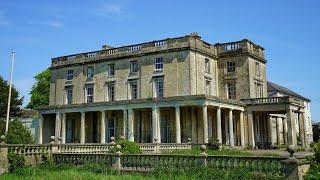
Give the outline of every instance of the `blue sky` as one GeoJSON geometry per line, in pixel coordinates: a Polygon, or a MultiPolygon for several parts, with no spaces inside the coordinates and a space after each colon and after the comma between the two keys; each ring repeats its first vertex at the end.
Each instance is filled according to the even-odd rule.
{"type": "Polygon", "coordinates": [[[16,50],[16,58],[14,74],[14,83],[24,97],[24,106],[28,103],[30,98],[28,94],[34,81],[33,76],[50,66],[51,58],[64,55],[100,49],[102,44],[108,44],[114,46],[126,45],[169,37],[180,36],[194,32],[198,32],[204,40],[212,43],[239,40],[247,38],[265,47],[267,60],[267,76],[268,80],[281,84],[311,99],[313,121],[320,121],[320,76],[320,60],[317,56],[320,51],[320,1],[314,0],[300,0],[248,1],[244,0],[240,1],[231,0],[227,1],[173,1],[165,0],[159,1],[141,0],[137,1],[131,0],[65,1],[42,1],[30,0],[26,1],[10,0],[0,0],[0,75],[7,79],[9,78],[10,54],[12,50],[16,50]]]}

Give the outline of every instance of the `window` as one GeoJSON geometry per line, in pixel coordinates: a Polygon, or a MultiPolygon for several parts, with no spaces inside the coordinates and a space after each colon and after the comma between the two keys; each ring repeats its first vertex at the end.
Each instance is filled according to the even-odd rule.
{"type": "Polygon", "coordinates": [[[157,59],[156,57],[155,64],[155,70],[163,70],[163,58],[162,57],[158,57],[157,59]]]}
{"type": "Polygon", "coordinates": [[[72,87],[66,87],[66,104],[72,104],[73,95],[73,91],[72,87]]]}
{"type": "Polygon", "coordinates": [[[231,73],[235,72],[235,62],[233,61],[229,61],[226,63],[227,67],[227,73],[231,73]]]}
{"type": "Polygon", "coordinates": [[[155,79],[155,85],[156,93],[156,97],[159,98],[163,97],[164,86],[163,85],[163,78],[159,78],[155,79]]]}
{"type": "Polygon", "coordinates": [[[86,102],[88,103],[92,103],[93,101],[94,90],[93,86],[88,86],[86,89],[86,102]]]}
{"type": "Polygon", "coordinates": [[[67,72],[67,80],[72,80],[73,78],[73,69],[68,69],[67,72]]]}
{"type": "Polygon", "coordinates": [[[228,83],[227,84],[228,98],[229,99],[236,99],[236,84],[234,82],[230,82],[228,83]]]}
{"type": "Polygon", "coordinates": [[[115,84],[113,83],[111,83],[107,85],[107,95],[108,101],[115,101],[115,84]]]}
{"type": "Polygon", "coordinates": [[[132,99],[137,99],[138,97],[138,95],[137,82],[131,82],[130,84],[131,98],[132,99]]]}
{"type": "Polygon", "coordinates": [[[263,85],[261,83],[257,83],[256,81],[255,85],[256,93],[256,98],[263,98],[263,85]]]}
{"type": "Polygon", "coordinates": [[[131,61],[130,66],[130,73],[134,73],[138,72],[138,65],[137,61],[131,61]]]}
{"type": "Polygon", "coordinates": [[[115,134],[116,128],[115,129],[116,125],[116,121],[115,117],[110,117],[112,118],[108,119],[107,124],[108,122],[107,127],[107,132],[106,130],[107,136],[106,135],[107,142],[109,142],[111,141],[111,137],[115,137],[116,133],[115,134]]]}
{"type": "Polygon", "coordinates": [[[88,79],[92,79],[94,76],[94,68],[95,67],[91,66],[87,68],[87,77],[88,79]]]}
{"type": "Polygon", "coordinates": [[[257,61],[256,64],[256,76],[260,76],[260,65],[257,61]]]}
{"type": "Polygon", "coordinates": [[[205,71],[206,73],[210,73],[210,63],[209,59],[205,58],[205,71]]]}
{"type": "Polygon", "coordinates": [[[210,90],[211,92],[210,83],[211,83],[210,80],[206,80],[206,84],[204,85],[206,85],[206,89],[205,90],[207,91],[205,91],[206,95],[210,95],[211,94],[210,90]]]}
{"type": "Polygon", "coordinates": [[[109,64],[108,67],[108,76],[114,76],[115,72],[115,65],[113,64],[109,64]]]}

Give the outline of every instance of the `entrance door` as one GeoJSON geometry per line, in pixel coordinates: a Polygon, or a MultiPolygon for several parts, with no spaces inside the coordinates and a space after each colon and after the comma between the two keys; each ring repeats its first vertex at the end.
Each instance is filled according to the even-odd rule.
{"type": "Polygon", "coordinates": [[[107,124],[106,138],[107,142],[110,142],[111,141],[111,137],[115,137],[116,118],[115,117],[111,117],[113,118],[108,119],[106,124],[107,124]]]}
{"type": "Polygon", "coordinates": [[[75,126],[74,119],[69,119],[67,120],[66,121],[66,143],[75,143],[75,135],[74,137],[75,131],[75,126]]]}
{"type": "Polygon", "coordinates": [[[165,116],[161,116],[161,142],[164,143],[169,143],[170,141],[170,124],[168,118],[168,117],[166,114],[165,116]]]}

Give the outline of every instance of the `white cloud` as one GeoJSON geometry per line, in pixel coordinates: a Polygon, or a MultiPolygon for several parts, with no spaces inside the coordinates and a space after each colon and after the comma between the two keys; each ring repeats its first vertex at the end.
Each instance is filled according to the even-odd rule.
{"type": "Polygon", "coordinates": [[[124,18],[127,14],[124,9],[124,6],[119,2],[121,1],[114,2],[116,1],[104,1],[103,3],[99,4],[99,5],[94,11],[95,14],[99,16],[110,18],[124,18]]]}
{"type": "Polygon", "coordinates": [[[1,10],[0,11],[0,26],[8,26],[12,23],[6,18],[5,13],[5,12],[1,10]]]}
{"type": "Polygon", "coordinates": [[[51,21],[47,23],[49,26],[56,28],[63,28],[64,26],[65,25],[61,22],[57,21],[51,21]]]}
{"type": "Polygon", "coordinates": [[[43,21],[29,21],[28,23],[31,25],[35,25],[48,26],[54,28],[63,28],[64,26],[63,22],[55,20],[45,20],[43,21]]]}

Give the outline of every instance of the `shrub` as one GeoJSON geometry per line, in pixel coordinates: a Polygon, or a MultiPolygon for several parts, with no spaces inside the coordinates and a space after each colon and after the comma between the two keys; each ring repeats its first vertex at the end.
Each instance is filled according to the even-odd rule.
{"type": "MultiPolygon", "coordinates": [[[[120,151],[125,154],[141,154],[142,152],[139,145],[137,144],[139,143],[129,141],[127,140],[122,140],[124,139],[117,141],[117,144],[121,145],[121,149],[120,151]]],[[[110,151],[111,153],[115,153],[117,151],[115,147],[111,148],[110,151]]]]}
{"type": "Polygon", "coordinates": [[[318,163],[320,163],[320,143],[315,143],[314,146],[315,157],[315,161],[318,163]]]}
{"type": "MultiPolygon", "coordinates": [[[[15,120],[9,122],[9,127],[8,132],[6,136],[5,141],[8,144],[30,144],[34,143],[34,140],[32,135],[29,129],[28,129],[20,122],[16,119],[13,119],[15,120]]],[[[1,132],[4,132],[5,130],[5,125],[3,126],[1,126],[1,132]]]]}
{"type": "Polygon", "coordinates": [[[22,155],[17,154],[13,152],[9,152],[8,155],[8,160],[10,165],[9,166],[9,172],[13,172],[24,167],[25,167],[25,157],[22,155]]]}
{"type": "Polygon", "coordinates": [[[208,142],[208,148],[212,150],[218,150],[221,145],[218,140],[217,138],[211,137],[208,142]]]}

